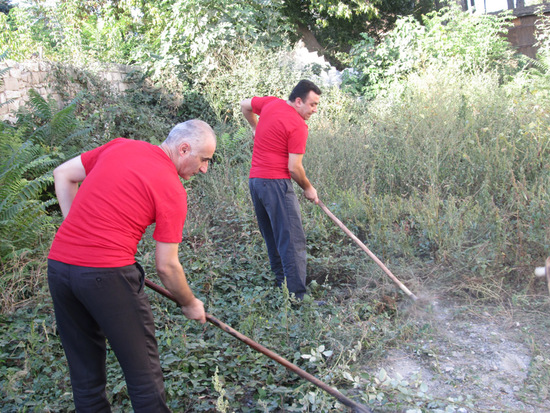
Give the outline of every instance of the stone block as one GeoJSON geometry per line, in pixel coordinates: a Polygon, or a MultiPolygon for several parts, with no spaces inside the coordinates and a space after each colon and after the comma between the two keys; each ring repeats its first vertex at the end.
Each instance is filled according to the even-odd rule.
{"type": "Polygon", "coordinates": [[[42,61],[37,63],[39,63],[39,70],[45,72],[49,72],[51,68],[50,64],[42,61]]]}
{"type": "Polygon", "coordinates": [[[18,99],[22,97],[23,95],[21,91],[17,90],[18,91],[10,90],[6,90],[5,93],[5,95],[8,100],[11,99],[18,99]]]}
{"type": "Polygon", "coordinates": [[[38,85],[40,85],[46,82],[48,76],[46,72],[38,71],[39,72],[34,72],[32,75],[33,79],[32,81],[35,86],[38,85]]]}
{"type": "Polygon", "coordinates": [[[9,77],[12,77],[17,79],[21,77],[23,70],[23,68],[19,67],[16,68],[12,67],[9,72],[9,77]]]}
{"type": "Polygon", "coordinates": [[[6,90],[18,90],[20,87],[19,81],[16,77],[7,76],[3,78],[5,91],[6,90]]]}
{"type": "Polygon", "coordinates": [[[26,84],[32,83],[32,76],[30,71],[26,70],[22,72],[20,77],[20,81],[26,84]]]}
{"type": "Polygon", "coordinates": [[[120,72],[113,72],[111,75],[111,81],[117,82],[121,82],[122,80],[122,76],[120,72]]]}

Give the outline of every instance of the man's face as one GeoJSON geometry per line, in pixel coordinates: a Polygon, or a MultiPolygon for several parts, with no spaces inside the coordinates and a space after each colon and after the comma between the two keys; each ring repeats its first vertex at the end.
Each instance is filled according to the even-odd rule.
{"type": "Polygon", "coordinates": [[[177,168],[179,176],[185,180],[189,179],[200,172],[205,173],[207,172],[209,164],[216,148],[216,144],[214,139],[208,139],[201,144],[196,145],[196,148],[192,148],[189,144],[185,143],[179,147],[180,160],[179,165],[177,168]]]}
{"type": "Polygon", "coordinates": [[[320,98],[321,96],[310,90],[304,102],[301,98],[296,98],[296,110],[304,120],[308,120],[313,113],[316,113],[320,98]]]}

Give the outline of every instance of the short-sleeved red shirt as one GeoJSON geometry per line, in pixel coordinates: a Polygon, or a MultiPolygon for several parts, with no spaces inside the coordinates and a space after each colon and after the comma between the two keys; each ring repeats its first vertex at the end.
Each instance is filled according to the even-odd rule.
{"type": "Polygon", "coordinates": [[[259,115],[259,122],[256,128],[250,174],[249,178],[286,179],[291,178],[288,166],[289,153],[304,154],[305,152],[308,134],[308,126],[298,112],[284,100],[271,96],[264,97],[253,97],[252,102],[253,112],[259,115]]]}
{"type": "Polygon", "coordinates": [[[182,241],[182,233],[187,211],[187,195],[173,163],[160,147],[145,142],[118,138],[98,148],[82,154],[81,159],[86,172],[86,177],[82,183],[73,202],[69,213],[57,232],[50,251],[49,258],[69,264],[93,267],[119,267],[134,264],[138,244],[147,227],[156,222],[153,238],[159,242],[178,243],[182,241]]]}

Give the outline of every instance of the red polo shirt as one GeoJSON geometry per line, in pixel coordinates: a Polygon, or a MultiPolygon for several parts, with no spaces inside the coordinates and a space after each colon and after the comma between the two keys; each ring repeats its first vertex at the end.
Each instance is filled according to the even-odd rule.
{"type": "Polygon", "coordinates": [[[134,264],[138,243],[149,224],[156,223],[153,238],[159,242],[178,243],[182,241],[182,233],[187,211],[187,194],[180,180],[174,165],[161,148],[146,142],[119,138],[80,156],[86,172],[86,177],[80,186],[69,213],[56,234],[48,258],[69,264],[93,267],[118,267],[134,264]]]}
{"type": "Polygon", "coordinates": [[[308,134],[308,126],[298,112],[284,100],[271,96],[265,97],[253,97],[252,102],[253,112],[259,115],[259,121],[256,128],[250,174],[249,178],[286,179],[291,178],[288,166],[289,153],[304,154],[305,152],[308,134]]]}

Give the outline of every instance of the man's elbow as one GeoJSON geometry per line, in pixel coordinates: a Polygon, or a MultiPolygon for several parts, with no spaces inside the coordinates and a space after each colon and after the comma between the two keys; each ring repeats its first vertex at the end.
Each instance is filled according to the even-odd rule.
{"type": "Polygon", "coordinates": [[[158,261],[157,260],[156,265],[157,274],[161,277],[166,276],[164,277],[169,277],[175,273],[181,268],[181,264],[179,262],[163,261],[158,261]]]}
{"type": "Polygon", "coordinates": [[[295,159],[290,159],[290,162],[288,162],[288,169],[292,177],[296,176],[294,175],[299,175],[303,173],[303,166],[301,162],[295,159]]]}
{"type": "Polygon", "coordinates": [[[252,113],[252,110],[251,99],[245,99],[240,102],[241,110],[244,113],[252,113]]]}
{"type": "Polygon", "coordinates": [[[63,165],[61,165],[57,167],[53,170],[53,173],[54,181],[56,181],[60,180],[63,174],[63,165]]]}
{"type": "Polygon", "coordinates": [[[71,182],[68,177],[67,172],[63,165],[61,165],[56,168],[55,168],[53,172],[54,184],[57,188],[63,188],[71,182]]]}
{"type": "Polygon", "coordinates": [[[161,277],[169,274],[173,271],[171,271],[172,266],[169,263],[162,261],[161,262],[157,261],[156,264],[156,270],[157,274],[161,277]]]}

